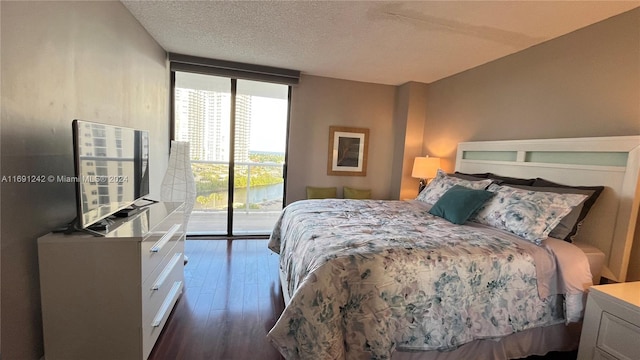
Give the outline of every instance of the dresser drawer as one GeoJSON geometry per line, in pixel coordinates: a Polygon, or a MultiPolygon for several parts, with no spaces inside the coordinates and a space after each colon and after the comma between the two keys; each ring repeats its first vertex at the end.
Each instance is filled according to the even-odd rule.
{"type": "Polygon", "coordinates": [[[640,359],[640,304],[640,281],[620,283],[592,286],[589,291],[585,312],[577,359],[582,360],[604,359],[611,360],[636,360],[640,359]]]}
{"type": "Polygon", "coordinates": [[[146,358],[151,351],[174,305],[182,291],[184,277],[183,273],[184,269],[183,241],[180,241],[175,247],[175,252],[169,254],[161,264],[142,285],[142,320],[143,352],[146,358]]]}
{"type": "Polygon", "coordinates": [[[611,355],[600,349],[596,348],[593,355],[593,359],[591,360],[620,360],[618,359],[617,359],[611,355]]]}
{"type": "Polygon", "coordinates": [[[640,327],[637,326],[612,314],[605,311],[602,315],[598,332],[596,347],[617,359],[638,359],[640,356],[640,342],[637,340],[640,339],[640,327]]]}
{"type": "Polygon", "coordinates": [[[142,281],[145,282],[150,275],[158,266],[167,255],[173,251],[173,248],[177,242],[183,238],[184,234],[182,223],[173,223],[167,230],[151,232],[141,244],[141,271],[142,281]]]}
{"type": "Polygon", "coordinates": [[[176,242],[174,247],[171,249],[171,253],[167,255],[150,275],[142,284],[142,294],[143,316],[148,315],[155,314],[156,310],[160,307],[161,300],[168,290],[167,284],[171,281],[171,278],[177,276],[182,280],[184,277],[184,239],[176,242]]]}

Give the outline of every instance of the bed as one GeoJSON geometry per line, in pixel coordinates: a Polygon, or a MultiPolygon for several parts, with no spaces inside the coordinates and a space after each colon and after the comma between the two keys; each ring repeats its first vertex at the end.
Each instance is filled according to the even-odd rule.
{"type": "Polygon", "coordinates": [[[280,255],[281,280],[287,306],[268,336],[286,359],[426,359],[469,358],[505,359],[577,348],[586,289],[602,274],[612,280],[625,279],[638,209],[638,170],[640,137],[608,137],[463,143],[459,144],[456,165],[457,174],[440,173],[415,201],[389,201],[326,199],[295,202],[285,208],[271,236],[269,247],[280,255]],[[561,234],[557,231],[560,220],[578,211],[595,192],[546,191],[559,183],[572,186],[599,185],[603,188],[577,226],[561,234]],[[504,182],[544,178],[545,192],[527,185],[504,182]],[[536,213],[536,222],[511,215],[536,213]],[[488,173],[502,175],[499,182],[488,173]],[[458,218],[460,212],[469,214],[469,218],[458,218]]]}

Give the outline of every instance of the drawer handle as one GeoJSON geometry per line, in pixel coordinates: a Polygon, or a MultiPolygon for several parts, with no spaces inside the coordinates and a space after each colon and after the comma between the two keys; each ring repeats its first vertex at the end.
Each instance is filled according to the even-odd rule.
{"type": "Polygon", "coordinates": [[[170,311],[173,302],[181,292],[182,281],[176,281],[172,287],[169,293],[165,299],[162,305],[156,314],[151,325],[153,327],[158,327],[161,323],[167,312],[170,311]]]}
{"type": "Polygon", "coordinates": [[[165,267],[161,273],[156,280],[151,290],[155,291],[162,287],[163,284],[173,269],[178,263],[181,259],[183,253],[176,253],[165,267]]]}
{"type": "Polygon", "coordinates": [[[151,247],[150,252],[156,253],[161,251],[162,248],[168,243],[171,238],[179,229],[181,225],[179,224],[175,224],[151,247]]]}

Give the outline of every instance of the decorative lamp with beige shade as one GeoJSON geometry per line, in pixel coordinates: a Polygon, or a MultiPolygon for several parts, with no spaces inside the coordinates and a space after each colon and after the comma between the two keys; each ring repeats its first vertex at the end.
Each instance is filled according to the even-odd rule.
{"type": "Polygon", "coordinates": [[[440,167],[440,158],[426,156],[424,157],[417,157],[414,159],[414,163],[411,177],[420,179],[419,193],[425,188],[427,184],[429,179],[435,178],[437,171],[440,167]]]}

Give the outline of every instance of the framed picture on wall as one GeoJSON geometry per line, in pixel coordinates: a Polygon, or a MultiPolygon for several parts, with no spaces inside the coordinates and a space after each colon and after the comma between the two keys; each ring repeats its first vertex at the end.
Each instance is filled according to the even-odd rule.
{"type": "Polygon", "coordinates": [[[369,129],[333,126],[330,126],[329,133],[328,163],[327,168],[327,175],[354,176],[366,176],[369,129]]]}

